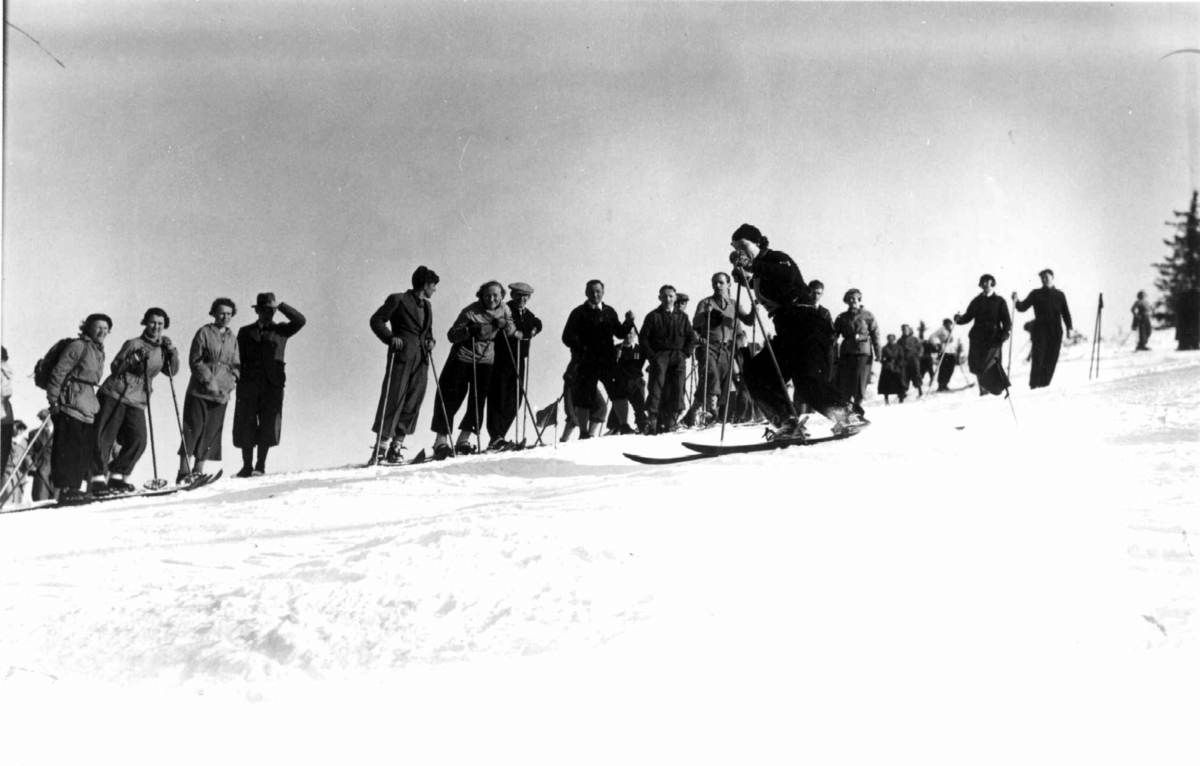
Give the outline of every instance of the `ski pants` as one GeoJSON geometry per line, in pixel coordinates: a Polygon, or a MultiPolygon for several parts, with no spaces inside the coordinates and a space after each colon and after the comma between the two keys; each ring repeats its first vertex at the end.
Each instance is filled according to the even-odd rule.
{"type": "Polygon", "coordinates": [[[665,350],[655,353],[649,360],[648,367],[649,381],[646,405],[647,414],[653,417],[674,418],[686,408],[685,394],[686,368],[686,357],[682,350],[665,350]]]}
{"type": "Polygon", "coordinates": [[[698,377],[692,405],[704,409],[715,400],[719,407],[723,407],[728,394],[729,375],[732,362],[732,348],[730,344],[710,344],[707,351],[701,346],[697,348],[698,377]]]}
{"type": "Polygon", "coordinates": [[[1057,334],[1052,329],[1044,330],[1035,326],[1032,336],[1032,364],[1030,372],[1030,389],[1045,387],[1049,385],[1054,375],[1062,344],[1062,332],[1059,326],[1057,334]]]}
{"type": "Polygon", "coordinates": [[[1137,349],[1142,350],[1147,350],[1152,331],[1151,323],[1148,320],[1137,323],[1136,327],[1138,334],[1138,342],[1137,349]]]}
{"type": "Polygon", "coordinates": [[[947,353],[942,358],[940,367],[937,376],[938,391],[944,391],[949,390],[949,384],[955,370],[958,365],[957,356],[952,353],[947,353]]]}
{"type": "Polygon", "coordinates": [[[98,397],[101,406],[94,423],[96,440],[91,469],[92,476],[101,476],[111,473],[128,477],[144,453],[147,443],[146,417],[143,410],[103,394],[98,397]],[[121,446],[118,455],[112,459],[113,450],[116,445],[121,446]]]}
{"type": "Polygon", "coordinates": [[[786,382],[789,378],[807,406],[832,420],[839,420],[851,409],[861,414],[861,408],[851,404],[830,381],[827,368],[829,331],[814,307],[792,305],[781,307],[773,316],[776,333],[771,343],[748,362],[744,371],[746,387],[754,401],[772,423],[781,424],[790,414],[787,390],[779,378],[780,372],[786,382]],[[780,368],[777,374],[771,355],[772,349],[780,368]]]}
{"type": "Polygon", "coordinates": [[[440,435],[449,435],[452,422],[460,406],[466,401],[466,408],[458,429],[477,434],[493,371],[492,363],[469,363],[453,357],[444,365],[439,382],[439,392],[435,397],[432,431],[440,435]]]}
{"type": "Polygon", "coordinates": [[[839,360],[839,382],[842,396],[860,405],[864,398],[871,371],[871,356],[867,354],[843,354],[839,360]]]}
{"type": "Polygon", "coordinates": [[[486,425],[489,436],[492,440],[503,438],[509,431],[518,414],[520,389],[517,371],[513,366],[511,361],[502,361],[504,356],[498,352],[487,392],[487,406],[486,425]]]}
{"type": "Polygon", "coordinates": [[[222,460],[222,448],[223,426],[228,403],[199,398],[189,392],[185,396],[183,411],[183,435],[179,452],[180,456],[188,455],[196,461],[222,460]]]}
{"type": "Polygon", "coordinates": [[[52,416],[54,432],[54,437],[51,458],[51,480],[55,489],[78,489],[87,478],[93,454],[95,434],[94,423],[85,423],[62,412],[52,416]]]}
{"type": "Polygon", "coordinates": [[[429,366],[423,358],[406,361],[395,360],[392,365],[389,380],[386,368],[379,400],[372,427],[372,432],[379,433],[381,422],[383,427],[382,438],[393,439],[412,433],[416,430],[419,411],[426,393],[429,366]]]}

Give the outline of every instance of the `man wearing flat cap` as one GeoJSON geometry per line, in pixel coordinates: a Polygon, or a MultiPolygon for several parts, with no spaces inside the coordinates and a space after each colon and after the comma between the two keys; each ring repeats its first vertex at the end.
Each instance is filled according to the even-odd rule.
{"type": "Polygon", "coordinates": [[[531,339],[542,331],[543,323],[526,307],[535,289],[528,284],[523,282],[515,282],[508,285],[511,297],[508,304],[515,325],[520,334],[512,339],[504,335],[497,347],[493,371],[487,396],[486,418],[489,437],[489,449],[502,449],[510,444],[505,438],[517,417],[522,404],[527,373],[531,339]]]}
{"type": "Polygon", "coordinates": [[[273,292],[258,293],[254,308],[259,318],[255,322],[240,329],[237,336],[241,367],[241,375],[238,381],[233,426],[233,445],[242,450],[243,466],[236,476],[244,478],[265,473],[268,450],[280,443],[284,389],[286,379],[284,358],[287,341],[305,326],[307,320],[299,311],[285,303],[277,301],[273,292]],[[289,320],[281,324],[274,321],[277,311],[289,320]],[[255,461],[255,447],[259,452],[255,461]]]}
{"type": "Polygon", "coordinates": [[[1030,372],[1030,389],[1048,386],[1053,378],[1062,345],[1064,323],[1068,336],[1072,330],[1072,321],[1065,294],[1054,286],[1054,272],[1048,268],[1039,273],[1042,286],[1031,291],[1024,301],[1019,300],[1016,292],[1011,293],[1015,309],[1021,313],[1032,307],[1034,311],[1032,332],[1032,364],[1030,372]]]}

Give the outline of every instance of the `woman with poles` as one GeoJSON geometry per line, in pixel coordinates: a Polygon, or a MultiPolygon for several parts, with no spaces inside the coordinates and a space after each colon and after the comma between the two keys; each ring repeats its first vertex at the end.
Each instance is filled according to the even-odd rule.
{"type": "MultiPolygon", "coordinates": [[[[512,294],[507,306],[519,333],[519,340],[511,342],[504,336],[497,343],[505,347],[497,349],[491,381],[487,393],[487,429],[489,433],[489,450],[504,449],[514,445],[506,438],[522,406],[524,386],[522,375],[526,366],[529,352],[529,341],[542,330],[542,322],[526,307],[533,293],[533,288],[525,282],[514,282],[508,286],[512,294]]],[[[513,441],[521,441],[519,434],[513,441]]]]}
{"type": "Polygon", "coordinates": [[[137,488],[127,480],[147,447],[147,416],[153,379],[165,369],[169,377],[177,374],[180,366],[179,354],[169,337],[163,334],[171,322],[165,310],[155,307],[146,310],[141,322],[144,329],[141,335],[126,341],[112,361],[110,374],[97,391],[100,408],[95,421],[96,442],[92,463],[91,491],[132,492],[137,488]]]}
{"type": "Polygon", "coordinates": [[[221,461],[224,419],[230,396],[236,387],[240,372],[240,356],[238,343],[229,323],[236,314],[236,305],[232,299],[223,297],[213,300],[209,314],[214,320],[196,332],[189,350],[189,364],[191,375],[184,400],[181,432],[180,461],[176,484],[190,483],[203,476],[207,460],[221,461]]]}
{"type": "Polygon", "coordinates": [[[795,262],[785,253],[769,249],[769,241],[755,226],[744,224],[733,233],[730,260],[734,267],[733,280],[750,288],[753,303],[751,313],[758,321],[757,306],[761,302],[774,322],[776,333],[772,341],[763,330],[765,349],[747,364],[744,374],[748,390],[758,406],[777,429],[775,438],[794,438],[806,436],[786,388],[786,380],[790,378],[806,404],[834,422],[835,434],[866,425],[861,408],[847,400],[829,380],[827,365],[830,329],[817,312],[808,286],[795,262]]]}
{"type": "Polygon", "coordinates": [[[514,324],[510,310],[502,303],[507,291],[501,283],[493,280],[482,284],[476,294],[477,300],[463,308],[446,335],[453,345],[438,382],[437,402],[433,416],[432,429],[435,433],[434,459],[443,459],[452,453],[472,454],[480,451],[479,430],[496,354],[495,341],[498,336],[520,339],[521,334],[514,324]],[[468,407],[459,425],[460,432],[454,447],[449,446],[449,437],[453,419],[459,407],[469,396],[468,407]],[[476,435],[476,445],[471,445],[469,438],[476,435]]]}

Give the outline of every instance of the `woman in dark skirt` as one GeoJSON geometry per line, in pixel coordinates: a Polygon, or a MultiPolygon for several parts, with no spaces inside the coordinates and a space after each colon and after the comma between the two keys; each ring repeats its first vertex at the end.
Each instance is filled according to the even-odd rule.
{"type": "Polygon", "coordinates": [[[907,386],[903,378],[903,369],[905,361],[904,349],[897,343],[895,334],[888,334],[887,343],[882,349],[880,354],[882,367],[878,384],[877,393],[884,396],[885,405],[890,404],[889,395],[896,395],[901,403],[905,400],[907,386]]]}

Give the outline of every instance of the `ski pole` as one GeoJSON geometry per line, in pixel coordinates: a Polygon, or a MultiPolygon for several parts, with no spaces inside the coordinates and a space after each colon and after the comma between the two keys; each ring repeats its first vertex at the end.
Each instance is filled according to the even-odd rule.
{"type": "MultiPolygon", "coordinates": [[[[768,334],[763,325],[764,343],[777,375],[790,417],[795,418],[797,414],[791,398],[788,394],[785,380],[780,368],[768,334]]],[[[757,311],[757,307],[760,302],[755,289],[752,284],[748,287],[752,300],[752,312],[757,322],[762,325],[762,320],[757,311]]],[[[746,281],[745,273],[740,266],[734,268],[743,273],[743,281],[746,281]]]]}
{"type": "MultiPolygon", "coordinates": [[[[424,357],[434,373],[435,388],[436,396],[436,404],[440,404],[444,421],[448,432],[452,430],[452,424],[448,416],[444,401],[440,387],[440,375],[432,356],[432,352],[426,348],[424,351],[424,357]]],[[[451,449],[451,456],[457,457],[456,451],[451,449]]],[[[449,355],[447,361],[450,360],[449,355]]]]}
{"type": "Polygon", "coordinates": [[[28,467],[23,467],[25,460],[36,443],[40,435],[51,422],[51,418],[48,414],[38,428],[26,441],[26,446],[20,457],[14,464],[14,471],[5,481],[0,491],[0,506],[7,501],[28,472],[28,467]],[[9,484],[12,484],[11,490],[9,484]]]}
{"type": "Polygon", "coordinates": [[[147,400],[146,409],[149,425],[153,473],[154,477],[148,488],[155,489],[159,489],[166,485],[166,480],[159,480],[157,465],[152,411],[151,402],[151,394],[150,381],[148,373],[144,368],[143,373],[143,377],[147,400]]]}
{"type": "Polygon", "coordinates": [[[185,466],[189,475],[192,471],[191,460],[186,439],[184,435],[176,393],[173,381],[173,376],[168,365],[168,376],[174,407],[176,417],[181,439],[181,446],[184,452],[185,466]]]}
{"type": "Polygon", "coordinates": [[[472,345],[471,351],[472,361],[472,390],[474,402],[474,422],[476,439],[477,453],[482,453],[481,442],[481,436],[479,398],[477,374],[477,362],[474,342],[472,345]]]}
{"type": "MultiPolygon", "coordinates": [[[[527,394],[525,393],[524,386],[518,378],[520,388],[519,392],[523,398],[525,406],[525,413],[533,416],[535,429],[535,433],[537,436],[537,441],[535,445],[543,445],[542,434],[545,431],[544,426],[540,431],[537,426],[536,415],[532,411],[527,394]]],[[[506,338],[506,345],[511,359],[512,353],[511,347],[507,343],[506,338]]]]}
{"type": "MultiPolygon", "coordinates": [[[[703,397],[701,405],[701,412],[707,413],[708,383],[710,360],[710,346],[711,328],[706,320],[705,326],[704,366],[703,381],[703,397]]],[[[740,294],[741,284],[738,288],[740,294]]]]}
{"type": "Polygon", "coordinates": [[[390,397],[390,382],[393,369],[394,351],[389,341],[387,356],[387,369],[385,375],[385,386],[382,406],[377,419],[377,436],[374,453],[372,457],[372,464],[377,463],[382,442],[382,436],[384,429],[383,422],[386,416],[390,397]]]}
{"type": "MultiPolygon", "coordinates": [[[[728,419],[733,373],[733,360],[731,351],[731,358],[729,361],[729,369],[724,389],[725,400],[722,415],[720,442],[723,446],[723,440],[728,419]]],[[[742,285],[740,282],[737,287],[734,309],[735,318],[740,304],[742,285]]],[[[706,335],[706,356],[707,356],[708,343],[711,332],[711,327],[706,335]]],[[[706,363],[705,370],[707,384],[708,360],[706,357],[706,363]]],[[[705,407],[707,407],[707,388],[706,390],[705,407]]],[[[722,351],[724,346],[722,341],[722,351]]]]}

